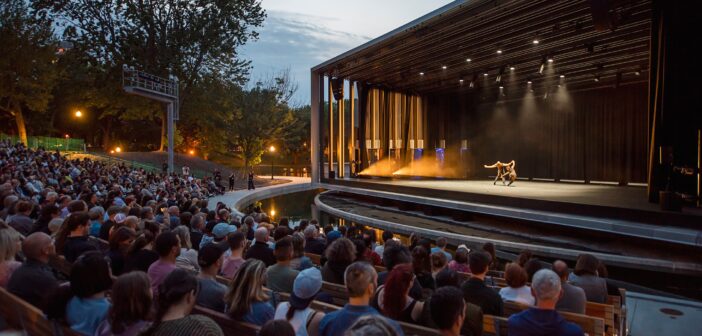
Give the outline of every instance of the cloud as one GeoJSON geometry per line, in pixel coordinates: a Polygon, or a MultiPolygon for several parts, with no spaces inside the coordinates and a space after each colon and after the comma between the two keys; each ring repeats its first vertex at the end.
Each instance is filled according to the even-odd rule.
{"type": "Polygon", "coordinates": [[[309,104],[310,96],[310,68],[357,46],[371,39],[370,37],[330,29],[328,23],[335,18],[308,15],[285,11],[268,11],[268,16],[260,32],[259,39],[246,45],[242,51],[242,56],[252,61],[253,68],[251,75],[252,82],[268,77],[284,69],[289,68],[291,74],[298,84],[298,90],[293,99],[293,103],[302,104],[309,104]]]}

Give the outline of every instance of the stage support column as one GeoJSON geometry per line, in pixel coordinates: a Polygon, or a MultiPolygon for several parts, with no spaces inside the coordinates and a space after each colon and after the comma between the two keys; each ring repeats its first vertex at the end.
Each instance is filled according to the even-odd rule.
{"type": "Polygon", "coordinates": [[[344,139],[345,137],[345,118],[344,87],[345,81],[339,77],[336,82],[339,87],[340,94],[334,97],[337,101],[337,106],[338,114],[337,112],[338,124],[338,141],[337,139],[338,170],[337,177],[343,178],[345,174],[345,152],[343,147],[345,143],[344,139]]]}
{"type": "Polygon", "coordinates": [[[322,144],[320,140],[321,126],[320,120],[321,112],[323,109],[323,77],[318,73],[312,70],[311,75],[311,137],[309,141],[311,153],[310,161],[311,163],[311,183],[317,183],[321,182],[320,175],[321,160],[320,159],[321,148],[322,144]]]}
{"type": "Polygon", "coordinates": [[[333,102],[334,98],[333,97],[332,80],[331,76],[328,76],[328,91],[329,125],[328,148],[329,178],[331,178],[333,174],[334,170],[334,119],[333,102]]]}
{"type": "Polygon", "coordinates": [[[663,87],[665,71],[665,38],[663,20],[660,7],[654,5],[654,12],[651,33],[649,84],[648,129],[649,132],[647,193],[649,202],[658,202],[662,181],[660,165],[657,154],[660,144],[659,136],[660,118],[662,103],[663,87]]]}
{"type": "Polygon", "coordinates": [[[349,87],[350,95],[349,93],[350,105],[350,137],[348,149],[349,153],[350,172],[353,177],[354,173],[353,169],[354,165],[352,162],[356,161],[355,148],[355,108],[354,110],[355,104],[354,100],[355,98],[355,89],[354,91],[355,82],[351,81],[349,83],[349,87]]]}

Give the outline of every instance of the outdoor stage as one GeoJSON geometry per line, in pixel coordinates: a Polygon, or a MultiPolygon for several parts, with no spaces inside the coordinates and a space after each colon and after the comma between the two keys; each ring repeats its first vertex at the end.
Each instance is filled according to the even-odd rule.
{"type": "Polygon", "coordinates": [[[699,209],[687,209],[681,213],[675,212],[661,211],[659,205],[647,202],[645,187],[604,185],[577,183],[524,181],[518,180],[511,187],[503,186],[501,180],[494,186],[492,180],[454,180],[418,179],[358,178],[347,178],[323,181],[330,185],[340,185],[444,200],[477,203],[492,206],[498,206],[563,214],[603,218],[633,222],[699,229],[702,213],[699,209]]]}

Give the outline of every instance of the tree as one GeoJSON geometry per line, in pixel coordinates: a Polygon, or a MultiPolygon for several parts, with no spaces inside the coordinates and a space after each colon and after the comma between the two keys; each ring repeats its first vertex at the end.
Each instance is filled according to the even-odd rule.
{"type": "Polygon", "coordinates": [[[310,147],[309,143],[311,126],[311,106],[309,105],[308,105],[292,109],[292,120],[284,131],[282,147],[285,153],[291,156],[294,164],[300,163],[300,159],[305,156],[309,157],[310,147]]]}
{"type": "MultiPolygon", "coordinates": [[[[180,80],[181,106],[185,106],[194,86],[206,75],[215,74],[232,82],[242,84],[248,74],[249,62],[238,58],[238,49],[250,39],[258,37],[254,28],[262,25],[265,15],[258,0],[219,1],[215,0],[109,0],[101,1],[79,0],[36,0],[35,5],[40,15],[52,17],[65,24],[64,34],[85,46],[94,63],[102,65],[107,73],[114,74],[109,80],[118,83],[120,79],[118,70],[125,63],[160,76],[176,75],[180,80]]],[[[166,132],[166,111],[161,107],[162,139],[166,132]]],[[[184,109],[186,113],[198,109],[184,109]]],[[[159,148],[163,150],[164,140],[159,148]]]]}
{"type": "Polygon", "coordinates": [[[25,112],[44,113],[52,97],[52,90],[56,83],[59,73],[56,61],[57,42],[53,37],[52,22],[37,18],[29,14],[29,10],[25,0],[6,0],[0,3],[0,46],[2,46],[0,61],[0,110],[10,115],[14,119],[19,137],[23,143],[27,145],[27,126],[25,120],[25,112]]]}

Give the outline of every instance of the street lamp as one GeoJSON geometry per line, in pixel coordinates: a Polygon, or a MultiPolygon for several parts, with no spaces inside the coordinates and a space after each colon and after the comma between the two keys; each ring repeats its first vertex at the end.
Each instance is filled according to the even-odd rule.
{"type": "Polygon", "coordinates": [[[115,148],[115,152],[120,153],[122,151],[121,146],[120,148],[119,146],[115,148]]]}
{"type": "Polygon", "coordinates": [[[269,150],[271,154],[271,180],[274,180],[274,153],[276,149],[272,144],[269,148],[269,150]]]}
{"type": "Polygon", "coordinates": [[[80,118],[83,116],[82,111],[78,110],[76,111],[75,112],[75,117],[80,118]]]}

